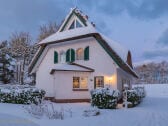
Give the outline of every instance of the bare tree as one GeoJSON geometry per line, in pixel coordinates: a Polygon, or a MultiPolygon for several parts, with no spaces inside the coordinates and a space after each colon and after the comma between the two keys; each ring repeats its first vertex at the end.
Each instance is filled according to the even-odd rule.
{"type": "Polygon", "coordinates": [[[30,54],[31,48],[31,43],[32,39],[29,33],[25,32],[22,32],[18,33],[16,32],[12,34],[10,38],[10,51],[13,57],[15,57],[15,58],[19,63],[21,60],[22,64],[21,77],[21,84],[25,83],[24,82],[24,79],[25,65],[28,65],[27,60],[28,62],[31,52],[30,54]]]}
{"type": "Polygon", "coordinates": [[[54,22],[49,22],[48,24],[42,25],[41,25],[39,29],[38,42],[44,39],[54,33],[57,32],[58,28],[58,25],[54,22]]]}

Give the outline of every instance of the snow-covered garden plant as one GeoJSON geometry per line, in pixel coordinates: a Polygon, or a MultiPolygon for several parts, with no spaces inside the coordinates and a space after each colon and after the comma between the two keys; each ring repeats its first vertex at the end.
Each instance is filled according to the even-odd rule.
{"type": "Polygon", "coordinates": [[[142,100],[143,97],[144,99],[146,92],[145,94],[145,90],[144,87],[135,87],[131,90],[127,90],[127,100],[130,104],[131,102],[131,107],[133,107],[139,104],[142,100]]]}
{"type": "Polygon", "coordinates": [[[144,87],[140,86],[137,86],[132,89],[135,90],[136,90],[139,96],[139,97],[144,98],[146,96],[146,92],[144,87]]]}
{"type": "Polygon", "coordinates": [[[40,89],[38,89],[32,86],[26,85],[0,85],[0,102],[3,103],[7,103],[24,104],[32,104],[30,103],[36,104],[41,103],[44,97],[45,93],[45,91],[40,89]]]}
{"type": "Polygon", "coordinates": [[[102,88],[91,90],[91,102],[92,106],[95,106],[102,109],[115,109],[117,105],[117,100],[118,102],[119,96],[120,94],[118,90],[113,90],[112,88],[106,87],[107,88],[102,88]]]}
{"type": "Polygon", "coordinates": [[[37,104],[32,104],[23,106],[27,113],[31,115],[32,117],[40,119],[41,118],[44,116],[48,118],[49,119],[59,119],[63,120],[65,117],[65,115],[71,117],[72,117],[72,110],[70,109],[64,109],[64,107],[56,107],[55,108],[54,103],[47,101],[43,101],[42,103],[35,105],[37,104]]]}

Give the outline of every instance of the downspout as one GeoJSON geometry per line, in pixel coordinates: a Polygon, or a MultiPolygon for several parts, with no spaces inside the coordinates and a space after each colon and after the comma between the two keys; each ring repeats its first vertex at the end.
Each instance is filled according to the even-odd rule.
{"type": "Polygon", "coordinates": [[[55,79],[56,81],[55,73],[54,71],[53,76],[53,88],[54,100],[56,99],[56,84],[55,81],[56,83],[55,79]]]}

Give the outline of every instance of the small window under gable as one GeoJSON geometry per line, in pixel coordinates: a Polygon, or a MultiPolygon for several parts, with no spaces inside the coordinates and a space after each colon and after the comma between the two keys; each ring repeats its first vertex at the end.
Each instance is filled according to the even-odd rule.
{"type": "Polygon", "coordinates": [[[83,25],[81,24],[79,20],[75,19],[74,20],[70,26],[69,29],[73,29],[83,27],[83,25]]]}
{"type": "Polygon", "coordinates": [[[69,29],[74,29],[75,27],[75,19],[70,26],[69,29]]]}
{"type": "Polygon", "coordinates": [[[80,24],[78,20],[76,20],[76,28],[82,27],[81,22],[80,24]]]}

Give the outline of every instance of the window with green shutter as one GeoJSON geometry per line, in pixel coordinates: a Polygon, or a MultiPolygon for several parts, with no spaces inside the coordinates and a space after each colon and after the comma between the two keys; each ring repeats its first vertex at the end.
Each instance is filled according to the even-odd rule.
{"type": "Polygon", "coordinates": [[[75,50],[73,49],[68,49],[66,53],[66,62],[74,62],[75,60],[75,50]]]}
{"type": "Polygon", "coordinates": [[[71,53],[71,60],[69,61],[74,62],[75,60],[75,50],[73,49],[71,49],[70,53],[71,51],[70,55],[71,53]]]}
{"type": "Polygon", "coordinates": [[[84,60],[89,60],[89,46],[87,46],[84,51],[84,60]]]}
{"type": "Polygon", "coordinates": [[[70,49],[68,49],[66,53],[66,62],[70,62],[70,49]]]}
{"type": "Polygon", "coordinates": [[[54,64],[58,63],[58,55],[57,51],[54,51],[54,64]]]}

